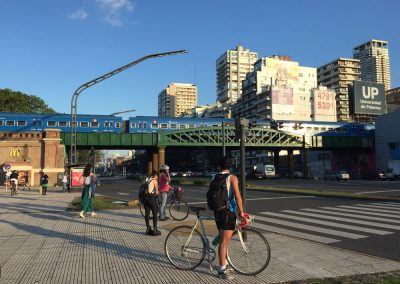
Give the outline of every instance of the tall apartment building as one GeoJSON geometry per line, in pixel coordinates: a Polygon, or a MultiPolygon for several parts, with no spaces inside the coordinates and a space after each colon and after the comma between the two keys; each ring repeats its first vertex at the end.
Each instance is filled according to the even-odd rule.
{"type": "Polygon", "coordinates": [[[171,83],[165,89],[161,91],[158,97],[158,116],[167,117],[177,117],[191,112],[193,107],[197,106],[197,89],[196,85],[192,84],[176,83],[171,83]]]}
{"type": "Polygon", "coordinates": [[[241,46],[237,46],[235,50],[228,50],[216,60],[217,86],[217,101],[225,105],[229,105],[236,102],[241,97],[242,89],[242,81],[246,79],[246,74],[254,70],[253,64],[258,60],[258,53],[250,51],[249,49],[245,49],[241,46]]]}
{"type": "Polygon", "coordinates": [[[357,59],[339,58],[322,66],[318,68],[318,85],[322,85],[335,90],[336,94],[336,105],[337,121],[350,121],[351,119],[349,104],[349,94],[348,85],[354,83],[352,82],[356,80],[360,80],[360,61],[357,59]]]}
{"type": "Polygon", "coordinates": [[[386,41],[372,39],[369,41],[358,46],[353,49],[353,58],[360,60],[360,64],[361,78],[362,81],[369,81],[384,84],[385,90],[389,90],[391,88],[390,67],[388,46],[388,42],[386,41]]]}
{"type": "Polygon", "coordinates": [[[316,68],[299,66],[299,62],[290,61],[288,57],[274,56],[260,59],[254,65],[254,71],[248,74],[243,84],[243,95],[232,108],[232,116],[238,116],[252,118],[262,118],[280,120],[291,120],[312,121],[312,110],[311,97],[313,93],[313,89],[317,87],[317,72],[316,68]]]}

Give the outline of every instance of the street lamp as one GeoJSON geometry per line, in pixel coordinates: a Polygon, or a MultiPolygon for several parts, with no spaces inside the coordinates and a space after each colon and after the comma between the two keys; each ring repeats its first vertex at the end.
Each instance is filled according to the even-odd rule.
{"type": "Polygon", "coordinates": [[[130,112],[134,112],[137,110],[133,109],[132,110],[128,110],[124,111],[111,113],[110,116],[114,116],[118,114],[121,114],[130,112]]]}
{"type": "Polygon", "coordinates": [[[77,119],[77,101],[78,97],[82,91],[111,77],[123,71],[148,59],[153,58],[179,54],[189,52],[186,50],[180,50],[174,51],[161,53],[151,54],[134,61],[116,69],[103,75],[85,83],[78,87],[74,93],[71,100],[71,133],[70,137],[71,141],[70,156],[70,164],[74,164],[76,161],[76,145],[77,139],[76,135],[77,119]]]}

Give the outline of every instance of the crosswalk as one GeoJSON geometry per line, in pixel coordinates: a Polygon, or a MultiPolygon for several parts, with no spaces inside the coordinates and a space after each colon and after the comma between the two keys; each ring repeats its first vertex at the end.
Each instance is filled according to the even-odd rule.
{"type": "Polygon", "coordinates": [[[355,240],[360,239],[364,239],[375,235],[382,236],[389,235],[400,231],[400,203],[390,202],[375,202],[364,204],[342,205],[332,207],[323,206],[316,208],[304,208],[296,210],[284,210],[277,212],[258,212],[255,217],[254,227],[264,230],[301,238],[327,244],[340,242],[347,239],[355,240]]]}

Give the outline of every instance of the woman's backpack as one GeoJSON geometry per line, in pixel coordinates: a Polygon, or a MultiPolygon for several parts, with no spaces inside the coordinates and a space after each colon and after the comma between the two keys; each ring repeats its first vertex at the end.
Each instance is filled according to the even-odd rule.
{"type": "Polygon", "coordinates": [[[144,204],[148,199],[150,195],[148,189],[150,182],[154,179],[149,179],[149,180],[142,184],[139,190],[138,199],[141,204],[144,204]]]}
{"type": "Polygon", "coordinates": [[[217,211],[227,208],[228,202],[228,194],[226,180],[229,175],[230,174],[217,174],[210,183],[208,192],[207,193],[207,204],[210,210],[217,211]]]}

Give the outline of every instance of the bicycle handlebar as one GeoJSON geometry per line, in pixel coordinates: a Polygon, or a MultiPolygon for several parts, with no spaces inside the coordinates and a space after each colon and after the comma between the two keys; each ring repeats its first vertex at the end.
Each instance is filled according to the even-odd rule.
{"type": "Polygon", "coordinates": [[[244,218],[245,219],[242,219],[240,224],[236,227],[238,227],[238,229],[242,229],[247,227],[250,220],[251,220],[251,216],[246,212],[244,214],[243,212],[244,218]]]}

